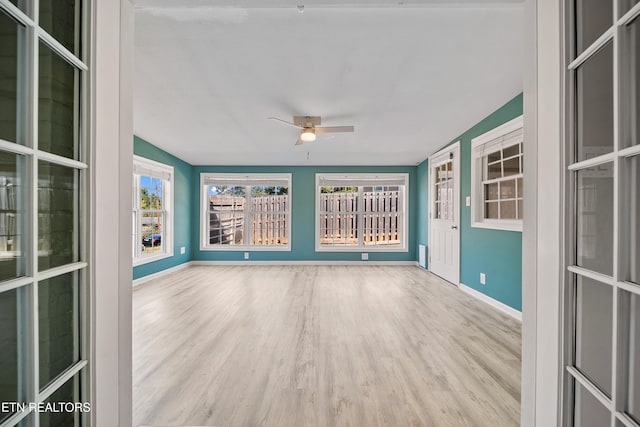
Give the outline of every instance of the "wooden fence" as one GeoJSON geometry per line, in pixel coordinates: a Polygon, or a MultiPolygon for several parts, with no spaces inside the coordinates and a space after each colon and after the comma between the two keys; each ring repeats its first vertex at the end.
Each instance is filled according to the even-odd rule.
{"type": "Polygon", "coordinates": [[[251,237],[250,242],[245,240],[245,210],[246,198],[237,196],[210,196],[210,244],[247,244],[251,242],[257,245],[286,245],[288,241],[287,216],[289,197],[285,195],[270,195],[270,196],[251,197],[250,233],[251,237]]]}
{"type": "MultiPolygon", "coordinates": [[[[357,193],[322,193],[320,197],[320,244],[358,245],[358,232],[362,229],[364,245],[400,245],[402,222],[402,203],[399,191],[383,191],[381,192],[363,192],[361,200],[357,193]],[[363,227],[359,227],[358,221],[363,221],[363,227]],[[360,210],[358,203],[364,204],[360,210]]],[[[285,195],[251,197],[251,218],[246,217],[250,214],[245,214],[246,198],[239,196],[211,196],[209,210],[209,240],[211,244],[239,245],[252,243],[259,245],[280,245],[287,244],[289,240],[287,225],[289,196],[285,195]],[[245,221],[250,221],[249,231],[245,226],[245,221]],[[251,238],[247,239],[246,232],[250,233],[251,238]]]]}
{"type": "Polygon", "coordinates": [[[363,230],[363,241],[365,245],[391,245],[400,244],[402,219],[400,191],[390,191],[368,192],[364,191],[360,200],[358,193],[321,193],[320,198],[320,232],[321,244],[358,245],[358,231],[363,230]],[[363,226],[359,227],[358,220],[363,221],[363,226]],[[359,207],[359,202],[365,206],[359,207]]]}

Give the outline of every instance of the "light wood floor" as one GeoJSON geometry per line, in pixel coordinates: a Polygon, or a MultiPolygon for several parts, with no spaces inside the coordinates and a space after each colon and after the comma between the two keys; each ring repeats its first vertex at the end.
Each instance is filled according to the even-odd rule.
{"type": "Polygon", "coordinates": [[[190,267],[138,288],[134,293],[134,425],[163,426],[513,426],[520,424],[520,324],[418,267],[372,266],[219,266],[213,267],[190,267]]]}

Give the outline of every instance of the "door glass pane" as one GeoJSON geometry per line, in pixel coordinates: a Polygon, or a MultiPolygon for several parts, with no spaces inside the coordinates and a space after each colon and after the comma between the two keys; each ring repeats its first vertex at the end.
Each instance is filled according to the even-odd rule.
{"type": "Polygon", "coordinates": [[[620,0],[620,8],[619,12],[620,17],[624,15],[627,12],[634,6],[640,2],[640,0],[620,0]]]}
{"type": "Polygon", "coordinates": [[[17,155],[0,151],[0,281],[24,276],[24,258],[22,254],[22,236],[21,229],[24,219],[20,208],[22,195],[21,193],[22,175],[21,171],[24,159],[17,155]]]}
{"type": "Polygon", "coordinates": [[[0,139],[12,142],[18,142],[23,143],[23,140],[18,141],[18,86],[19,84],[18,77],[22,75],[19,71],[19,60],[18,56],[19,48],[18,44],[20,39],[24,41],[24,29],[4,13],[0,11],[0,139]]]}
{"type": "Polygon", "coordinates": [[[577,265],[604,274],[611,275],[613,270],[613,163],[608,163],[584,170],[577,171],[577,265]]]}
{"type": "Polygon", "coordinates": [[[40,43],[39,68],[38,134],[39,149],[69,158],[77,159],[77,140],[78,136],[77,113],[78,95],[75,82],[77,70],[56,54],[44,43],[40,43]]]}
{"type": "Polygon", "coordinates": [[[623,291],[623,296],[621,305],[625,315],[629,319],[628,324],[624,325],[625,336],[624,339],[628,353],[628,365],[623,378],[627,379],[626,383],[627,387],[627,396],[625,404],[625,411],[640,425],[640,356],[640,321],[640,296],[623,291]]]}
{"type": "Polygon", "coordinates": [[[23,12],[27,12],[28,2],[27,0],[9,0],[9,2],[13,4],[23,11],[23,12]]]}
{"type": "Polygon", "coordinates": [[[447,219],[451,220],[455,219],[453,218],[454,212],[454,184],[452,180],[448,180],[450,181],[447,184],[447,200],[446,204],[447,214],[447,219]]]}
{"type": "Polygon", "coordinates": [[[574,414],[574,427],[602,427],[609,426],[611,421],[611,415],[608,409],[604,406],[580,384],[574,380],[575,389],[574,414]]]}
{"type": "MultiPolygon", "coordinates": [[[[79,388],[80,378],[78,374],[68,381],[52,394],[45,402],[45,404],[51,404],[57,407],[68,402],[77,403],[82,403],[80,397],[80,386],[79,388]]],[[[72,427],[80,425],[79,419],[81,411],[74,411],[70,412],[64,411],[58,412],[44,412],[40,413],[40,427],[72,427]]]]}
{"type": "Polygon", "coordinates": [[[620,109],[622,126],[620,140],[623,147],[640,144],[640,82],[638,78],[640,74],[640,18],[637,18],[626,26],[622,33],[622,50],[624,54],[621,70],[622,75],[620,80],[621,88],[620,92],[621,102],[624,108],[620,109]]]}
{"type": "Polygon", "coordinates": [[[78,225],[78,170],[43,161],[39,161],[38,177],[38,215],[39,219],[38,230],[38,267],[40,271],[70,263],[79,261],[77,237],[78,225]]]}
{"type": "Polygon", "coordinates": [[[598,156],[612,151],[613,146],[613,46],[610,42],[577,69],[576,86],[577,158],[577,162],[598,156]]]}
{"type": "Polygon", "coordinates": [[[78,313],[77,308],[79,303],[77,273],[73,272],[39,282],[38,287],[38,313],[39,335],[39,374],[40,388],[42,389],[52,380],[79,360],[78,325],[78,313]]]}
{"type": "Polygon", "coordinates": [[[575,334],[575,366],[607,395],[611,396],[611,376],[613,301],[613,287],[584,277],[578,276],[576,289],[575,334]]]}
{"type": "Polygon", "coordinates": [[[17,425],[17,427],[30,427],[34,425],[35,425],[35,413],[33,412],[27,416],[20,421],[17,425]]]}
{"type": "MultiPolygon", "coordinates": [[[[18,343],[19,334],[18,329],[18,292],[16,289],[0,293],[0,324],[3,326],[0,329],[0,354],[0,402],[14,402],[21,401],[18,390],[18,372],[19,368],[18,343]]],[[[12,414],[0,411],[0,422],[12,414]]]]}
{"type": "Polygon", "coordinates": [[[622,252],[622,256],[628,258],[625,260],[626,270],[624,273],[625,279],[635,283],[640,284],[640,224],[638,220],[640,217],[640,156],[635,156],[624,160],[625,164],[623,182],[622,209],[626,216],[623,227],[626,232],[621,235],[623,245],[628,249],[622,252]]]}
{"type": "Polygon", "coordinates": [[[39,25],[50,34],[67,49],[78,56],[79,51],[80,21],[80,5],[81,1],[69,0],[39,0],[39,25]]]}
{"type": "Polygon", "coordinates": [[[576,43],[577,55],[581,53],[603,34],[613,23],[613,0],[575,0],[576,23],[576,43]]]}

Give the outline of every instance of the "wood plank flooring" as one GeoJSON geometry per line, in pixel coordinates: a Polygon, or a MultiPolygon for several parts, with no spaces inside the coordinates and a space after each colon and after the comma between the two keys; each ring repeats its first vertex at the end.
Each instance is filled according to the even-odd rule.
{"type": "Polygon", "coordinates": [[[185,269],[139,287],[133,295],[134,399],[134,426],[158,426],[512,426],[520,425],[520,324],[418,267],[374,266],[200,266],[185,269]]]}

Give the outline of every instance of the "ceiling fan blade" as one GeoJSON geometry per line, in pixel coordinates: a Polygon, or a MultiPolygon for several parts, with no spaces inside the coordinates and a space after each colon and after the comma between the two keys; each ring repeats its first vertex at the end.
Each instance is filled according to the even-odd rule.
{"type": "Polygon", "coordinates": [[[328,133],[352,132],[354,132],[355,131],[354,126],[334,126],[332,127],[316,127],[315,130],[317,134],[328,133]]]}
{"type": "Polygon", "coordinates": [[[305,144],[304,143],[304,141],[299,137],[296,142],[295,144],[296,146],[301,145],[305,144]]]}
{"type": "Polygon", "coordinates": [[[302,126],[298,126],[297,124],[286,121],[275,117],[268,117],[269,120],[274,120],[299,129],[303,129],[303,127],[302,126]]]}

